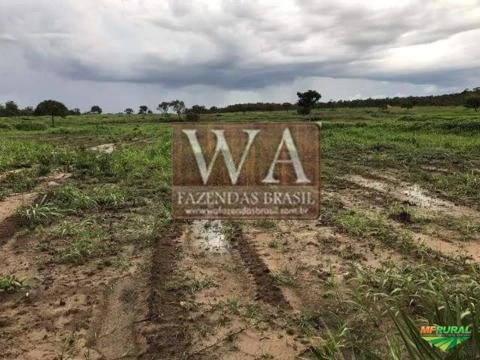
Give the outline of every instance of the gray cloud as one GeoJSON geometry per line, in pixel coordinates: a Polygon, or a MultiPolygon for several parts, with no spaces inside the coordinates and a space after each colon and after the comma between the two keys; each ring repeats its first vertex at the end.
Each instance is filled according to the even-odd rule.
{"type": "MultiPolygon", "coordinates": [[[[480,50],[477,44],[480,33],[480,0],[415,1],[405,0],[367,2],[350,0],[262,0],[258,1],[226,0],[171,0],[165,1],[143,0],[23,0],[3,0],[0,13],[0,75],[10,78],[24,78],[26,74],[40,78],[53,78],[65,84],[72,82],[111,83],[115,87],[142,84],[179,93],[196,85],[234,93],[245,92],[264,93],[273,86],[292,86],[298,79],[317,78],[357,79],[415,84],[429,88],[463,88],[480,80],[480,50]]],[[[0,94],[22,92],[12,79],[11,90],[0,84],[0,94]]],[[[346,97],[356,94],[346,93],[346,97]]]]}

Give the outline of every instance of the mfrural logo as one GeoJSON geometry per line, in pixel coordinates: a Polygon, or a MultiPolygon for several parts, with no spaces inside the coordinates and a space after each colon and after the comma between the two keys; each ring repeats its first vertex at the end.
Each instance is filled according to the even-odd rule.
{"type": "Polygon", "coordinates": [[[443,351],[447,351],[455,347],[469,339],[472,335],[470,327],[466,326],[421,326],[420,331],[421,337],[432,345],[437,347],[443,351]]]}

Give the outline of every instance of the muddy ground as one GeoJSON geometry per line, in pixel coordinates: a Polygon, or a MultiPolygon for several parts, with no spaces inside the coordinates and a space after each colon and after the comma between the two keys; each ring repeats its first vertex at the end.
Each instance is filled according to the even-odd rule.
{"type": "MultiPolygon", "coordinates": [[[[468,234],[446,225],[456,219],[479,223],[480,215],[476,210],[441,199],[417,185],[397,181],[393,170],[379,173],[352,175],[324,188],[322,216],[317,221],[259,221],[239,222],[216,221],[170,222],[154,229],[148,246],[140,246],[136,234],[121,242],[116,254],[105,253],[101,258],[76,264],[58,262],[54,248],[65,246],[63,239],[47,233],[26,231],[15,212],[23,205],[34,203],[45,188],[68,184],[68,175],[45,179],[34,191],[9,196],[0,203],[0,259],[2,275],[12,274],[27,280],[20,291],[0,293],[0,358],[5,359],[271,359],[314,359],[311,347],[321,345],[323,335],[341,323],[342,307],[338,300],[342,295],[347,299],[351,290],[348,280],[352,262],[375,270],[385,261],[410,263],[413,258],[396,243],[383,243],[356,233],[346,226],[330,222],[333,209],[372,216],[384,215],[392,229],[408,231],[416,247],[438,259],[464,258],[467,263],[480,261],[480,235],[475,231],[468,234]],[[413,211],[390,212],[390,204],[399,204],[413,211]],[[417,223],[413,217],[425,220],[417,223]]],[[[107,237],[113,237],[128,212],[98,214],[98,222],[108,223],[107,237]]],[[[148,204],[138,210],[142,216],[149,213],[148,204]]]]}

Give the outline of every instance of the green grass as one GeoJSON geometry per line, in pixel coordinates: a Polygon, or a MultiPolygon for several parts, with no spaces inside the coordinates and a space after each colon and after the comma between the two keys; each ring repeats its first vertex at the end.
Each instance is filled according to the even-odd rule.
{"type": "Polygon", "coordinates": [[[294,285],[296,280],[296,275],[287,269],[283,268],[277,272],[273,274],[273,277],[276,283],[281,286],[285,286],[289,287],[294,285]]]}
{"type": "Polygon", "coordinates": [[[14,275],[8,275],[6,276],[0,277],[0,293],[5,292],[9,293],[13,293],[19,291],[28,287],[26,284],[26,280],[21,278],[18,278],[14,275]]]}
{"type": "Polygon", "coordinates": [[[48,205],[44,205],[37,203],[36,204],[24,206],[17,210],[17,216],[19,219],[21,224],[30,228],[34,227],[41,224],[48,224],[54,221],[54,219],[62,217],[62,210],[55,206],[48,205]]]}
{"type": "Polygon", "coordinates": [[[166,289],[170,291],[179,291],[184,292],[189,294],[193,294],[204,289],[207,289],[216,286],[215,282],[212,279],[206,278],[189,277],[187,276],[180,281],[167,284],[166,289]]]}
{"type": "MultiPolygon", "coordinates": [[[[311,354],[321,359],[458,359],[474,358],[474,342],[470,342],[448,355],[425,349],[414,331],[419,324],[452,322],[478,325],[479,291],[478,269],[452,259],[440,258],[433,252],[417,246],[412,240],[412,231],[435,225],[455,231],[466,240],[476,239],[480,230],[478,221],[467,217],[426,218],[414,206],[387,201],[383,213],[376,215],[366,209],[347,210],[335,192],[350,185],[341,178],[350,174],[394,173],[399,180],[418,184],[435,196],[480,210],[480,119],[477,113],[461,107],[417,107],[410,110],[395,108],[384,110],[374,108],[317,110],[310,117],[322,123],[323,188],[332,195],[323,198],[320,223],[348,235],[349,239],[387,247],[401,252],[408,260],[398,264],[385,264],[378,270],[353,266],[345,277],[345,284],[329,281],[322,284],[330,296],[318,298],[322,311],[304,311],[294,319],[303,336],[318,338],[311,354]]],[[[51,127],[49,118],[0,118],[0,174],[13,170],[21,170],[0,177],[0,200],[14,193],[23,193],[36,188],[42,177],[57,171],[73,174],[66,184],[41,194],[38,202],[19,209],[18,216],[31,242],[45,249],[53,261],[70,266],[121,259],[124,244],[134,244],[137,250],[151,245],[151,240],[174,223],[170,215],[171,147],[171,130],[162,115],[89,115],[56,119],[56,127],[51,127]],[[103,143],[116,143],[113,154],[98,153],[87,149],[103,143]]],[[[254,121],[308,121],[293,111],[209,114],[202,119],[223,122],[254,121]]],[[[214,279],[186,276],[179,281],[167,284],[169,290],[192,294],[215,285],[214,279]]],[[[263,314],[256,304],[244,306],[231,299],[225,305],[230,314],[242,314],[252,321],[263,314]]],[[[296,286],[297,275],[282,269],[273,275],[279,286],[296,286]]],[[[25,283],[12,276],[0,278],[0,291],[19,291],[25,283]]],[[[253,225],[269,233],[278,231],[275,221],[259,220],[253,225]]],[[[223,227],[230,237],[243,223],[237,222],[223,227]]],[[[273,249],[283,249],[279,240],[273,240],[266,245],[273,249]]],[[[64,340],[67,348],[72,342],[69,336],[64,340]]]]}

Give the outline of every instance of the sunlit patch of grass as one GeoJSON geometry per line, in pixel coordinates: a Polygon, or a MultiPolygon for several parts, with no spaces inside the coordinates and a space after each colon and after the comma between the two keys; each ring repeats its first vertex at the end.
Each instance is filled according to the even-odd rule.
{"type": "Polygon", "coordinates": [[[79,265],[87,262],[93,259],[106,257],[116,255],[120,250],[118,242],[114,241],[109,234],[107,234],[100,224],[92,220],[85,220],[78,222],[70,220],[64,221],[56,226],[53,230],[53,234],[59,238],[63,239],[65,246],[55,249],[57,262],[79,265]]]}
{"type": "Polygon", "coordinates": [[[20,224],[29,227],[34,227],[41,224],[47,224],[51,223],[55,219],[60,217],[66,212],[54,205],[42,205],[40,202],[35,204],[21,207],[17,211],[17,216],[19,220],[20,224]]]}
{"type": "Polygon", "coordinates": [[[293,286],[295,283],[296,279],[296,275],[290,271],[286,268],[282,268],[280,271],[273,273],[273,277],[277,284],[283,286],[293,286]]]}
{"type": "Polygon", "coordinates": [[[126,205],[126,198],[124,192],[116,186],[105,185],[88,189],[80,189],[72,185],[66,185],[61,188],[53,192],[49,197],[50,202],[62,207],[75,210],[96,209],[117,209],[126,205]]]}
{"type": "Polygon", "coordinates": [[[213,279],[207,278],[199,278],[186,276],[182,280],[178,282],[174,282],[167,284],[166,289],[169,291],[178,291],[185,292],[189,294],[193,294],[204,289],[210,288],[216,286],[216,284],[213,279]]]}
{"type": "Polygon", "coordinates": [[[26,279],[22,278],[19,278],[14,275],[8,275],[6,276],[0,277],[0,293],[3,292],[12,293],[28,288],[26,284],[26,279]]]}
{"type": "Polygon", "coordinates": [[[347,341],[348,333],[350,329],[344,325],[337,330],[333,331],[327,327],[322,336],[315,338],[315,342],[320,344],[311,347],[310,349],[316,358],[320,360],[343,360],[348,358],[344,354],[345,349],[347,346],[347,341]]]}
{"type": "Polygon", "coordinates": [[[5,190],[9,189],[7,190],[11,193],[20,193],[32,190],[39,182],[38,178],[39,174],[38,170],[23,170],[21,171],[8,173],[5,177],[0,180],[0,186],[5,190]]]}
{"type": "Polygon", "coordinates": [[[407,252],[415,250],[411,234],[405,231],[400,231],[395,229],[383,218],[379,215],[372,218],[360,213],[342,211],[338,213],[335,219],[336,225],[343,231],[353,236],[368,239],[374,239],[388,246],[407,252]]]}
{"type": "Polygon", "coordinates": [[[107,256],[112,256],[117,254],[119,250],[117,243],[107,240],[102,239],[82,238],[73,240],[64,248],[57,251],[57,256],[58,262],[79,265],[87,262],[90,260],[107,256]]]}

